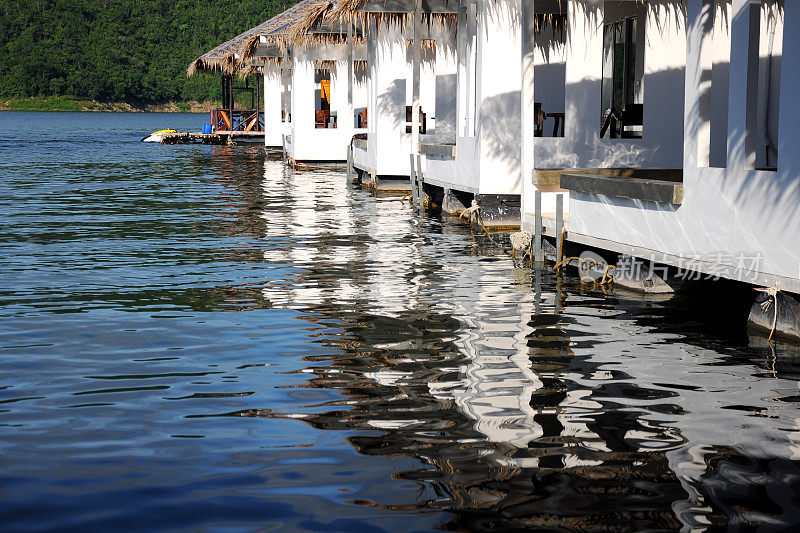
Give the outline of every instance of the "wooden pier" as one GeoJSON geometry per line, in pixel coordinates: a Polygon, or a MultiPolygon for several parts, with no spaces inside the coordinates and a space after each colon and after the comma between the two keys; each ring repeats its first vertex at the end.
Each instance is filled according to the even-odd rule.
{"type": "Polygon", "coordinates": [[[183,132],[167,133],[162,136],[161,145],[190,144],[223,145],[229,144],[246,143],[263,143],[264,137],[264,132],[226,131],[216,131],[218,132],[207,134],[196,132],[183,132]]]}

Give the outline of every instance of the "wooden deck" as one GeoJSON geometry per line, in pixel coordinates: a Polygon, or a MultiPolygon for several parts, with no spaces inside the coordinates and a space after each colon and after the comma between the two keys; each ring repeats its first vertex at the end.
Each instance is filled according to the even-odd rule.
{"type": "Polygon", "coordinates": [[[214,133],[208,134],[197,132],[180,132],[163,134],[161,144],[165,145],[186,144],[194,144],[223,145],[231,143],[243,142],[252,143],[263,142],[264,136],[264,132],[223,131],[218,131],[214,133]]]}

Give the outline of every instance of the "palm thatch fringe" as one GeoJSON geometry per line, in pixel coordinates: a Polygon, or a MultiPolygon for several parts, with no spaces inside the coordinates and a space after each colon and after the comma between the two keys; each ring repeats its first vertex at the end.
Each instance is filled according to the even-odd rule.
{"type": "MultiPolygon", "coordinates": [[[[338,0],[327,16],[325,20],[335,23],[350,21],[361,23],[364,28],[368,19],[376,21],[379,27],[382,25],[387,26],[393,24],[399,24],[404,30],[408,23],[413,21],[414,12],[373,12],[367,13],[358,10],[365,4],[367,0],[338,0]]],[[[429,26],[436,24],[448,28],[457,21],[457,13],[422,13],[422,22],[429,26]]]]}
{"type": "Polygon", "coordinates": [[[267,36],[267,42],[277,42],[283,46],[296,23],[310,10],[319,9],[319,5],[326,5],[330,0],[301,0],[299,3],[276,16],[220,45],[199,57],[189,65],[186,74],[190,76],[199,71],[205,71],[212,72],[217,71],[227,74],[233,74],[243,69],[246,70],[246,63],[252,58],[261,36],[267,36]],[[251,50],[251,53],[241,53],[246,49],[251,50]]]}
{"type": "Polygon", "coordinates": [[[330,71],[334,69],[336,65],[336,60],[315,60],[314,64],[315,66],[315,70],[321,70],[330,71]]]}
{"type": "Polygon", "coordinates": [[[243,59],[253,57],[259,44],[262,40],[266,43],[277,45],[281,52],[285,52],[286,48],[291,44],[300,44],[300,42],[329,43],[336,43],[340,42],[339,36],[335,34],[308,35],[303,32],[303,28],[317,20],[321,13],[325,12],[330,6],[330,0],[301,0],[299,3],[264,24],[249,35],[241,42],[238,52],[243,59]]]}

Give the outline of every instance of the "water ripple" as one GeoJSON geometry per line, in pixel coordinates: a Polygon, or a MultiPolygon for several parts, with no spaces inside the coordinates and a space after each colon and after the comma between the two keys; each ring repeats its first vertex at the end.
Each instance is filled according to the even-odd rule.
{"type": "Polygon", "coordinates": [[[146,132],[161,128],[196,129],[203,115],[44,114],[0,120],[0,132],[23,119],[32,124],[27,142],[0,144],[0,391],[0,520],[8,530],[272,529],[350,531],[502,530],[532,528],[592,531],[757,529],[790,529],[800,522],[800,349],[745,336],[738,308],[723,301],[711,318],[706,303],[720,298],[696,293],[663,301],[589,289],[544,269],[515,268],[508,257],[482,237],[447,219],[419,217],[397,197],[373,197],[335,170],[290,171],[255,147],[151,146],[137,142],[146,132]]]}

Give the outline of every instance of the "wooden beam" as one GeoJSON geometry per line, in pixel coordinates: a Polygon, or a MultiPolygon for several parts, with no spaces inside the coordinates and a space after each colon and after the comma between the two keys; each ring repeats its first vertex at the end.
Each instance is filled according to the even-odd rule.
{"type": "MultiPolygon", "coordinates": [[[[411,155],[419,155],[420,104],[420,85],[421,63],[421,41],[420,37],[423,29],[422,24],[422,5],[425,0],[415,0],[415,5],[413,25],[413,52],[412,75],[412,110],[411,133],[411,155]]],[[[420,173],[421,178],[421,168],[420,173]]]]}
{"type": "MultiPolygon", "coordinates": [[[[414,13],[416,9],[417,0],[369,0],[357,11],[368,13],[395,13],[400,14],[409,13],[414,13]]],[[[420,9],[423,14],[454,14],[458,13],[459,2],[456,0],[422,0],[420,9]]]]}

